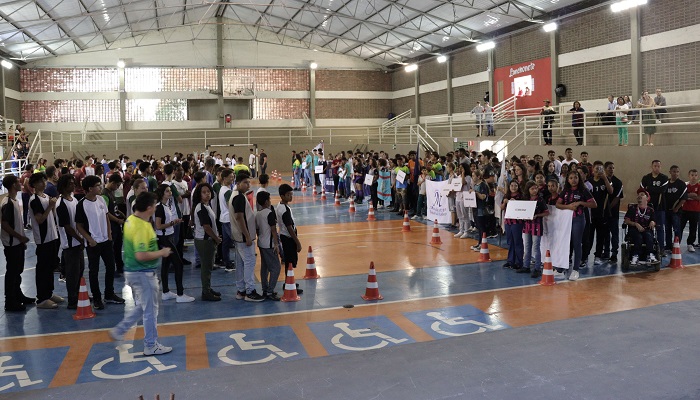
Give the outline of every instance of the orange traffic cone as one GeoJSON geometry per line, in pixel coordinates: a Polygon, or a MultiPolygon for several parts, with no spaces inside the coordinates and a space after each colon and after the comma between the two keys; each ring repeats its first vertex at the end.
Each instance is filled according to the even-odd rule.
{"type": "Polygon", "coordinates": [[[314,257],[312,252],[312,248],[310,245],[308,249],[307,259],[307,263],[305,275],[302,279],[317,279],[321,277],[317,274],[314,257]]]}
{"type": "Polygon", "coordinates": [[[290,262],[288,268],[284,288],[284,292],[281,301],[286,302],[295,302],[300,300],[300,297],[298,296],[294,276],[294,270],[290,262]]]}
{"type": "Polygon", "coordinates": [[[97,315],[93,311],[92,307],[90,303],[86,285],[85,278],[81,276],[77,310],[73,317],[74,320],[80,320],[93,318],[97,315]]]}
{"type": "Polygon", "coordinates": [[[538,283],[544,286],[550,286],[555,285],[554,277],[554,273],[551,260],[550,252],[551,251],[547,250],[544,262],[544,267],[542,273],[542,279],[538,283]]]}
{"type": "Polygon", "coordinates": [[[305,192],[307,189],[307,187],[305,181],[303,182],[302,183],[301,191],[305,193],[305,192]]]}
{"type": "Polygon", "coordinates": [[[327,200],[326,193],[323,187],[321,190],[321,200],[327,200]]]}
{"type": "Polygon", "coordinates": [[[367,221],[376,221],[375,213],[372,201],[369,201],[369,208],[367,221]]]}
{"type": "Polygon", "coordinates": [[[437,220],[438,219],[434,220],[434,224],[431,241],[430,243],[433,244],[442,244],[439,232],[439,228],[437,220]]]}
{"type": "Polygon", "coordinates": [[[365,295],[361,296],[364,300],[368,301],[375,300],[382,300],[383,296],[379,293],[378,286],[374,264],[372,261],[370,265],[367,282],[365,295]]]}
{"type": "Polygon", "coordinates": [[[491,262],[489,249],[486,237],[486,233],[484,232],[482,236],[482,240],[481,244],[480,253],[479,259],[476,261],[481,262],[491,262]]]}
{"type": "Polygon", "coordinates": [[[315,197],[318,194],[317,189],[315,183],[313,186],[313,191],[312,193],[315,197]]]}
{"type": "Polygon", "coordinates": [[[355,199],[351,197],[350,199],[349,212],[351,213],[355,213],[356,211],[354,200],[355,199]]]}
{"type": "Polygon", "coordinates": [[[338,191],[336,191],[335,194],[335,201],[334,205],[337,206],[341,206],[340,199],[338,193],[338,191]]]}
{"type": "Polygon", "coordinates": [[[408,216],[408,212],[406,211],[405,210],[404,217],[404,218],[402,226],[402,232],[410,232],[411,230],[410,224],[410,220],[408,216]]]}
{"type": "Polygon", "coordinates": [[[674,269],[680,269],[685,267],[682,263],[682,259],[679,240],[679,237],[675,236],[670,262],[667,267],[674,269]]]}

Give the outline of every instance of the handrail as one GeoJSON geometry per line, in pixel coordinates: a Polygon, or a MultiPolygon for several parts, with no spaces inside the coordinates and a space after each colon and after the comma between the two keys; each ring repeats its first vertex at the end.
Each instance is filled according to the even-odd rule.
{"type": "Polygon", "coordinates": [[[399,121],[405,118],[410,118],[412,115],[412,109],[410,109],[384,122],[381,126],[382,128],[395,126],[399,121]]]}
{"type": "Polygon", "coordinates": [[[307,135],[311,137],[313,133],[313,124],[312,122],[306,113],[307,112],[302,112],[302,115],[305,123],[307,135]]]}
{"type": "MultiPolygon", "coordinates": [[[[427,133],[427,132],[422,126],[418,124],[410,125],[410,130],[411,136],[416,135],[417,143],[423,145],[423,147],[431,151],[437,151],[439,154],[439,143],[427,133]],[[428,142],[428,138],[432,142],[433,146],[428,142]]],[[[412,140],[409,141],[412,143],[412,140]]]]}
{"type": "Polygon", "coordinates": [[[27,162],[32,162],[35,155],[38,160],[38,154],[42,153],[42,149],[41,130],[39,129],[32,140],[30,147],[26,155],[27,162]]]}

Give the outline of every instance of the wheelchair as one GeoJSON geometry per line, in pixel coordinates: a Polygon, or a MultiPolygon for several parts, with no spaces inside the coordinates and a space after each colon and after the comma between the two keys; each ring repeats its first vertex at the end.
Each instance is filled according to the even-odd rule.
{"type": "MultiPolygon", "coordinates": [[[[632,266],[630,264],[632,257],[632,249],[634,245],[631,241],[629,235],[629,226],[623,223],[622,225],[623,239],[620,252],[621,256],[621,268],[622,272],[628,272],[632,266]]],[[[650,250],[646,248],[646,244],[642,243],[642,248],[639,252],[639,266],[646,266],[647,268],[651,267],[656,272],[660,271],[663,254],[662,249],[657,239],[655,234],[653,240],[654,245],[651,251],[656,256],[657,262],[652,264],[650,264],[641,260],[646,260],[650,250]]]]}

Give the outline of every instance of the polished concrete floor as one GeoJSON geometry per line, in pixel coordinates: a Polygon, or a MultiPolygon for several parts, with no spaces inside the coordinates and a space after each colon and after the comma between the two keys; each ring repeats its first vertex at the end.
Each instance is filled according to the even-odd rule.
{"type": "MultiPolygon", "coordinates": [[[[0,318],[0,398],[4,393],[40,390],[35,393],[51,397],[52,390],[81,399],[84,385],[92,397],[115,390],[107,382],[127,382],[152,375],[169,374],[186,377],[188,372],[219,367],[246,369],[248,364],[293,365],[301,360],[329,356],[342,357],[365,350],[377,355],[396,346],[410,348],[418,343],[507,330],[589,316],[621,312],[663,304],[700,299],[700,272],[692,265],[698,263],[700,256],[683,252],[683,261],[689,268],[674,270],[664,268],[658,273],[639,271],[622,274],[617,265],[589,266],[575,283],[556,276],[557,286],[543,287],[527,275],[500,268],[508,251],[498,238],[489,240],[492,263],[478,263],[478,254],[468,249],[476,241],[454,239],[451,232],[440,229],[442,245],[431,245],[432,224],[411,221],[411,233],[401,232],[402,217],[378,209],[376,221],[367,221],[367,204],[358,205],[356,214],[349,213],[347,203],[334,207],[332,196],[323,202],[309,193],[296,192],[292,206],[303,246],[296,278],[304,292],[299,303],[272,302],[252,303],[235,300],[234,274],[216,270],[211,278],[215,288],[223,293],[223,301],[216,303],[196,302],[179,305],[172,300],[161,302],[159,318],[160,341],[175,348],[172,353],[154,358],[141,356],[143,331],[136,327],[121,344],[110,341],[107,333],[133,304],[128,286],[124,293],[127,305],[109,305],[92,320],[74,321],[64,304],[57,310],[39,310],[31,306],[26,313],[3,314],[0,318]],[[365,293],[369,263],[374,262],[382,301],[366,302],[359,297],[365,293]],[[303,280],[306,250],[311,245],[320,280],[303,280]]],[[[26,294],[34,294],[33,267],[36,259],[33,246],[29,246],[23,285],[26,294]]],[[[199,269],[185,268],[185,292],[196,297],[200,292],[199,269]]],[[[65,296],[65,286],[57,281],[55,293],[65,296]]],[[[445,341],[440,351],[450,351],[452,341],[445,341]]],[[[123,286],[122,278],[114,282],[118,292],[123,286]]],[[[4,259],[0,263],[0,275],[4,275],[4,259]]],[[[523,330],[523,338],[529,337],[533,331],[523,330]]],[[[191,246],[185,257],[193,258],[191,246]]],[[[275,187],[270,189],[277,203],[275,187]]],[[[413,398],[433,398],[418,394],[413,398]]]]}

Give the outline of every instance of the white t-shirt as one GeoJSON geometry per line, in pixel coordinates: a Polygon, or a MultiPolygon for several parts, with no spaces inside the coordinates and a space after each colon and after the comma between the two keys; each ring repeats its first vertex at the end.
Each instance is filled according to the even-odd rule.
{"type": "Polygon", "coordinates": [[[78,200],[73,196],[70,201],[62,197],[57,201],[56,211],[59,229],[58,230],[62,249],[67,249],[81,245],[77,240],[66,233],[65,227],[70,226],[77,232],[75,220],[76,206],[77,208],[78,200]],[[68,242],[70,237],[70,243],[68,242]]]}
{"type": "MultiPolygon", "coordinates": [[[[227,192],[232,190],[227,186],[222,185],[219,191],[218,198],[218,204],[224,205],[228,203],[226,196],[227,192]]],[[[219,222],[223,223],[227,223],[231,222],[229,214],[229,208],[223,205],[220,209],[219,222]]]]}
{"type": "Polygon", "coordinates": [[[252,169],[255,166],[256,158],[255,154],[250,154],[249,157],[249,165],[252,169]]]}
{"type": "Polygon", "coordinates": [[[28,212],[32,223],[32,231],[35,243],[38,244],[45,244],[58,239],[58,236],[56,224],[56,215],[54,210],[52,209],[49,216],[45,219],[43,223],[39,224],[34,214],[38,212],[43,214],[49,207],[50,196],[47,195],[39,196],[35,194],[30,197],[29,204],[29,208],[28,212]]]}
{"type": "Polygon", "coordinates": [[[102,196],[97,196],[94,201],[90,201],[86,197],[80,200],[76,208],[75,222],[83,224],[84,228],[97,243],[101,243],[109,240],[107,215],[108,211],[106,204],[102,196]]]}
{"type": "Polygon", "coordinates": [[[562,165],[568,165],[572,163],[580,164],[579,161],[574,158],[571,158],[573,159],[567,161],[566,159],[562,161],[561,162],[562,165]]]}
{"type": "Polygon", "coordinates": [[[183,216],[190,215],[190,199],[182,197],[188,189],[188,185],[186,181],[183,180],[179,182],[174,180],[170,182],[175,186],[179,194],[181,200],[179,204],[179,207],[183,216]]]}
{"type": "Polygon", "coordinates": [[[616,112],[616,116],[622,118],[627,116],[626,112],[623,112],[623,110],[629,110],[629,106],[626,104],[622,104],[624,105],[617,105],[618,111],[616,112]]]}

